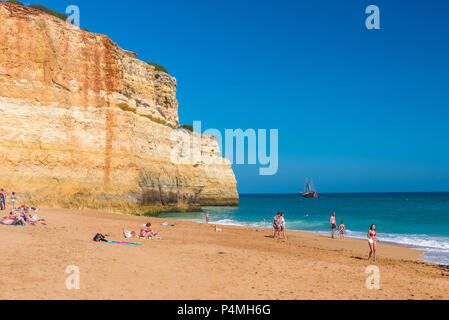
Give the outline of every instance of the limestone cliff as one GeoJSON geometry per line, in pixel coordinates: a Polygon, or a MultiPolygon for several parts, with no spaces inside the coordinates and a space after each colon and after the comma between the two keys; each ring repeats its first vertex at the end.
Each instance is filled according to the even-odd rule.
{"type": "Polygon", "coordinates": [[[176,79],[146,63],[137,59],[136,55],[120,48],[106,36],[67,27],[64,21],[34,9],[8,3],[0,3],[0,187],[16,192],[23,201],[37,205],[103,209],[139,213],[180,210],[198,210],[201,204],[212,205],[239,205],[235,177],[229,162],[223,158],[215,155],[218,151],[218,144],[214,137],[192,133],[179,127],[176,79]],[[185,146],[178,152],[179,138],[184,141],[200,141],[201,161],[186,161],[185,146]]]}

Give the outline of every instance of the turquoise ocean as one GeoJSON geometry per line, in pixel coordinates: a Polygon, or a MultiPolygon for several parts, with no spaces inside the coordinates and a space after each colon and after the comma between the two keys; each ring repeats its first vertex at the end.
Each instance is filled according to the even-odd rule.
{"type": "MultiPolygon", "coordinates": [[[[210,211],[211,223],[222,225],[246,226],[264,228],[271,228],[274,215],[279,211],[285,212],[286,228],[291,231],[303,231],[324,234],[330,234],[329,220],[331,213],[335,210],[338,224],[343,219],[348,231],[347,237],[366,239],[366,234],[371,224],[376,224],[379,239],[384,242],[402,245],[415,249],[425,250],[421,260],[449,265],[449,192],[447,193],[377,193],[355,194],[322,194],[320,199],[307,199],[295,194],[267,194],[241,195],[239,208],[217,207],[204,207],[203,211],[210,211]]],[[[162,214],[160,218],[168,218],[204,222],[204,213],[170,213],[162,214]]]]}

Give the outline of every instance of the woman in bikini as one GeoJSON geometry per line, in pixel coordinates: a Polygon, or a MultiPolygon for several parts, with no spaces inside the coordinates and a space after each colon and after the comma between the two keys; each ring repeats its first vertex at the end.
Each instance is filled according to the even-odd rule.
{"type": "Polygon", "coordinates": [[[17,200],[15,192],[12,192],[11,200],[12,206],[12,210],[14,211],[16,207],[15,206],[17,200]]]}
{"type": "Polygon", "coordinates": [[[370,251],[368,259],[369,261],[373,255],[374,261],[375,263],[376,259],[376,254],[377,246],[377,242],[379,242],[381,241],[377,239],[377,234],[376,227],[373,223],[370,228],[367,235],[369,244],[370,251]]]}
{"type": "Polygon", "coordinates": [[[155,237],[155,235],[152,230],[151,227],[151,223],[147,223],[147,224],[143,226],[140,232],[140,237],[145,238],[150,238],[155,237]]]}

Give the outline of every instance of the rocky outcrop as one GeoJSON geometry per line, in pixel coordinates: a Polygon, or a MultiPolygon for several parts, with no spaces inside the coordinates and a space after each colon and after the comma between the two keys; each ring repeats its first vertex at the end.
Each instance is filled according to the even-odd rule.
{"type": "Polygon", "coordinates": [[[120,48],[106,36],[68,27],[64,21],[34,9],[8,3],[0,3],[0,119],[0,186],[10,191],[16,191],[23,200],[36,205],[104,209],[137,213],[186,210],[199,210],[200,205],[238,205],[238,196],[235,179],[230,163],[217,155],[218,143],[212,136],[194,134],[179,127],[177,94],[177,83],[175,78],[136,58],[136,55],[120,48]],[[188,154],[194,149],[195,142],[199,143],[200,160],[188,154]]]}

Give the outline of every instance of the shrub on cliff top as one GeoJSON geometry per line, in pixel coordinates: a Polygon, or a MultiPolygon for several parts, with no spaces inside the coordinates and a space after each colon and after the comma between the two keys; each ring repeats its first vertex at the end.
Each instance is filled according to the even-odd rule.
{"type": "Polygon", "coordinates": [[[168,74],[168,72],[164,67],[157,64],[157,63],[152,62],[148,62],[146,63],[154,67],[155,67],[155,71],[159,71],[164,72],[168,74]]]}
{"type": "MultiPolygon", "coordinates": [[[[40,5],[30,5],[29,7],[39,10],[46,13],[54,16],[61,19],[62,20],[66,21],[68,17],[66,14],[56,12],[44,6],[40,5]]],[[[90,32],[88,29],[82,28],[81,29],[85,31],[90,32]]],[[[10,0],[10,2],[14,1],[16,0],[10,0]]],[[[16,2],[18,2],[17,0],[16,2]]]]}
{"type": "Polygon", "coordinates": [[[191,125],[184,125],[181,127],[187,130],[193,132],[194,130],[193,126],[191,125]]]}
{"type": "Polygon", "coordinates": [[[48,14],[52,15],[65,21],[67,20],[68,16],[62,13],[59,13],[52,10],[44,6],[40,5],[30,5],[29,7],[42,11],[48,14]]]}
{"type": "Polygon", "coordinates": [[[14,4],[25,6],[22,2],[14,0],[10,0],[7,2],[14,4]]]}

